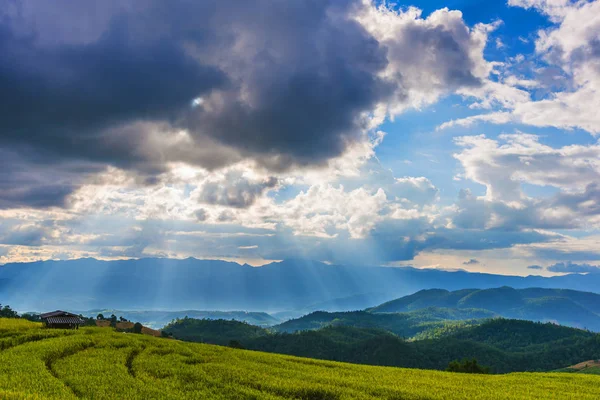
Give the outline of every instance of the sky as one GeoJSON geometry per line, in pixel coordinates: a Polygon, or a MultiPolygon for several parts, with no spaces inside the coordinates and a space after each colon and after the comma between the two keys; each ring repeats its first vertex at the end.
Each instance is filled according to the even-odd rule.
{"type": "Polygon", "coordinates": [[[226,259],[259,266],[274,260],[303,257],[335,264],[405,266],[523,275],[600,273],[600,1],[538,0],[465,0],[394,2],[363,0],[243,0],[235,1],[83,0],[0,0],[0,221],[0,263],[90,257],[105,259],[156,257],[226,259]]]}

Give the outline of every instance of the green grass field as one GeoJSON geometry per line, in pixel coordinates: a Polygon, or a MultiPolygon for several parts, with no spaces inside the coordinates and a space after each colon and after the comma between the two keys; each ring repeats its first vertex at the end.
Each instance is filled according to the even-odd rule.
{"type": "Polygon", "coordinates": [[[142,335],[116,332],[109,328],[87,328],[74,331],[48,330],[25,320],[0,320],[0,399],[180,399],[189,398],[232,399],[450,399],[600,399],[600,376],[560,373],[520,373],[504,375],[475,375],[347,364],[233,349],[211,345],[188,343],[142,335]]]}

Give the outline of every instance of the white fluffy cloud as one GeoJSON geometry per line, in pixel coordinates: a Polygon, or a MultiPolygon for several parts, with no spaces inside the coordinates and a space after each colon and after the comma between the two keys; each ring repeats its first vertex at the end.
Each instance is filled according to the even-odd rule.
{"type": "Polygon", "coordinates": [[[464,169],[464,177],[485,186],[487,191],[482,198],[473,197],[469,192],[463,192],[458,203],[458,213],[453,219],[458,226],[520,228],[578,228],[600,226],[600,191],[597,185],[600,180],[600,145],[583,146],[577,145],[554,148],[540,143],[538,136],[519,133],[511,135],[501,135],[498,140],[489,139],[482,135],[456,138],[456,143],[464,149],[455,155],[464,169]],[[558,189],[558,193],[547,198],[537,199],[528,197],[523,188],[524,183],[540,186],[546,186],[558,189]]]}
{"type": "MultiPolygon", "coordinates": [[[[555,127],[563,129],[579,128],[587,131],[594,135],[600,134],[600,116],[597,111],[600,107],[600,18],[600,1],[538,0],[510,0],[509,5],[527,8],[534,8],[547,15],[556,24],[545,30],[541,30],[535,43],[538,62],[537,69],[538,79],[520,79],[511,74],[502,82],[497,84],[499,89],[481,93],[482,89],[471,91],[471,95],[483,99],[480,104],[490,105],[495,102],[502,109],[489,114],[478,115],[445,123],[439,128],[446,128],[457,125],[468,126],[478,121],[501,124],[512,122],[541,127],[555,127]],[[526,91],[537,89],[545,85],[550,85],[566,80],[557,90],[550,90],[547,96],[538,100],[531,100],[526,91]],[[506,94],[498,96],[499,91],[506,94]],[[522,89],[514,88],[520,85],[522,89]]],[[[504,66],[509,72],[511,66],[504,66]]]]}
{"type": "Polygon", "coordinates": [[[435,11],[425,18],[421,17],[422,10],[411,6],[404,11],[393,10],[384,3],[378,6],[368,0],[364,0],[364,7],[360,9],[355,18],[370,32],[387,51],[388,65],[381,73],[385,78],[398,83],[399,87],[394,100],[387,105],[390,113],[394,115],[409,107],[418,108],[436,101],[441,95],[465,88],[473,88],[482,85],[492,69],[492,64],[484,60],[483,53],[492,25],[479,24],[472,28],[467,27],[460,11],[445,8],[435,11]]]}
{"type": "Polygon", "coordinates": [[[531,90],[549,90],[538,69],[535,77],[517,73],[517,64],[527,62],[518,56],[504,63],[486,61],[483,54],[489,38],[501,22],[467,26],[460,11],[442,9],[425,16],[415,7],[393,9],[385,2],[364,0],[283,3],[241,1],[230,9],[217,2],[174,2],[170,7],[151,1],[157,7],[139,8],[136,2],[105,2],[90,22],[78,18],[88,5],[50,8],[37,0],[22,0],[27,7],[15,14],[0,14],[0,46],[10,55],[2,60],[16,83],[1,95],[8,96],[35,82],[54,82],[53,70],[30,65],[28,61],[55,62],[56,69],[94,78],[83,94],[66,73],[65,85],[45,92],[48,97],[27,105],[54,126],[73,112],[82,118],[49,138],[8,109],[4,123],[32,131],[0,142],[0,166],[11,172],[0,184],[0,256],[2,261],[89,256],[112,258],[154,255],[227,257],[242,254],[255,257],[296,254],[304,245],[310,258],[392,261],[410,259],[424,249],[466,249],[477,251],[545,240],[552,235],[535,229],[600,226],[598,145],[551,148],[532,135],[503,135],[497,141],[481,136],[457,138],[457,159],[464,169],[463,177],[486,186],[483,198],[462,190],[456,205],[440,209],[438,182],[407,170],[397,177],[378,160],[375,152],[386,136],[378,127],[408,109],[421,109],[454,92],[470,101],[472,109],[498,111],[444,124],[464,126],[482,120],[499,123],[515,121],[595,130],[595,81],[594,22],[586,5],[558,1],[514,0],[510,4],[541,9],[557,23],[536,40],[537,57],[561,70],[574,85],[541,101],[532,101],[531,90]],[[107,80],[93,74],[103,62],[129,59],[124,54],[136,55],[134,64],[113,65],[122,74],[107,80]],[[522,183],[554,187],[558,193],[545,199],[529,198],[522,183]],[[54,101],[54,89],[71,104],[57,104],[57,113],[46,115],[44,105],[54,101]],[[117,32],[110,22],[115,13],[122,13],[125,28],[117,32]],[[18,143],[32,152],[23,155],[4,143],[18,143]],[[64,7],[74,25],[60,24],[64,7]],[[570,22],[575,18],[589,18],[579,26],[570,22]],[[145,85],[146,75],[161,84],[145,85]],[[74,60],[61,56],[67,47],[74,60]],[[42,149],[46,158],[33,163],[42,149]],[[61,183],[53,193],[52,182],[61,183]],[[111,120],[110,127],[97,122],[111,120]]]}
{"type": "Polygon", "coordinates": [[[573,4],[572,0],[508,0],[508,5],[518,7],[527,8],[525,9],[533,8],[547,15],[555,22],[561,21],[569,12],[573,4]]]}
{"type": "Polygon", "coordinates": [[[296,234],[328,237],[333,235],[340,230],[347,230],[351,237],[358,238],[366,236],[369,232],[382,217],[381,212],[388,202],[385,193],[382,189],[372,194],[363,189],[359,189],[349,192],[345,192],[343,187],[336,188],[329,186],[314,186],[282,205],[280,211],[283,223],[292,228],[296,234]]]}

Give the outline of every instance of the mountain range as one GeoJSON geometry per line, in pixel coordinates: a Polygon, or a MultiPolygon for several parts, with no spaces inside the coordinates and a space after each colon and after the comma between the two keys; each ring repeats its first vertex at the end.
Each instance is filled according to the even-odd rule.
{"type": "Polygon", "coordinates": [[[274,327],[277,331],[290,333],[299,331],[319,329],[329,326],[349,326],[357,328],[381,328],[403,337],[412,337],[430,329],[445,325],[450,321],[466,321],[481,320],[500,317],[552,323],[600,332],[600,294],[563,289],[530,288],[516,289],[509,287],[487,289],[465,289],[454,291],[439,289],[426,289],[361,311],[341,312],[316,311],[297,318],[291,319],[274,327]]]}
{"type": "Polygon", "coordinates": [[[546,322],[553,322],[568,326],[600,331],[600,294],[564,289],[529,288],[517,289],[509,287],[501,287],[489,289],[467,289],[452,291],[441,289],[422,290],[411,295],[396,299],[368,309],[372,313],[401,313],[435,307],[442,307],[461,310],[482,309],[507,318],[512,318],[546,322]]]}
{"type": "Polygon", "coordinates": [[[590,275],[575,274],[552,277],[530,276],[524,277],[405,267],[365,267],[333,265],[302,259],[294,259],[271,263],[261,267],[218,260],[178,259],[165,259],[157,258],[104,261],[88,258],[75,260],[6,264],[0,268],[0,300],[20,311],[45,311],[58,308],[79,310],[92,309],[159,310],[236,310],[278,312],[319,308],[319,303],[329,303],[332,309],[336,303],[347,301],[347,306],[357,309],[375,306],[383,301],[411,294],[422,289],[438,288],[453,291],[472,288],[482,289],[509,286],[517,289],[530,287],[570,289],[588,291],[598,290],[600,286],[600,274],[590,275]]]}

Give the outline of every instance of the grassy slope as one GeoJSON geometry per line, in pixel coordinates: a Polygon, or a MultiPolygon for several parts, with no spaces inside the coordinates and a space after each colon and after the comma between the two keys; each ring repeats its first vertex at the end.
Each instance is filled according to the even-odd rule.
{"type": "Polygon", "coordinates": [[[43,398],[58,399],[74,399],[79,397],[99,399],[172,399],[191,398],[240,399],[249,398],[272,399],[290,398],[301,399],[367,399],[374,398],[397,399],[524,399],[561,398],[598,399],[600,376],[569,374],[512,374],[501,376],[470,375],[428,371],[354,365],[239,350],[210,345],[188,343],[142,335],[118,333],[109,329],[87,328],[76,331],[45,330],[37,324],[20,321],[0,320],[0,342],[5,344],[0,354],[0,398],[13,399],[43,398]],[[33,341],[15,339],[24,336],[37,338],[33,341]]]}

